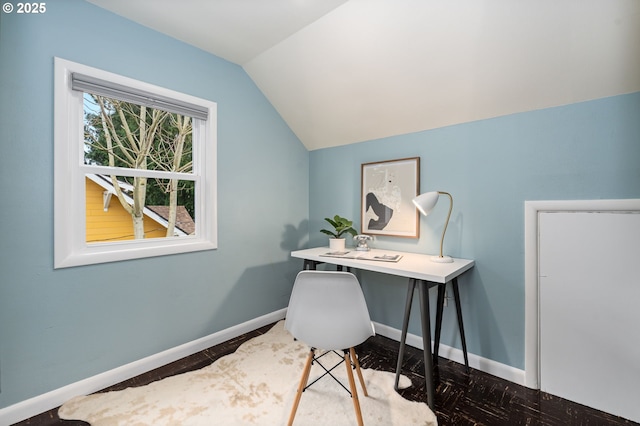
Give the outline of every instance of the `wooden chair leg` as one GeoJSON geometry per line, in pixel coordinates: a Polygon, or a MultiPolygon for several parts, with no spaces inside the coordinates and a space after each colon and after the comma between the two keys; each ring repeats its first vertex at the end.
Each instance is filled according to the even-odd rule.
{"type": "Polygon", "coordinates": [[[368,394],[360,368],[359,361],[355,352],[355,349],[352,347],[350,350],[351,357],[355,366],[356,371],[365,397],[368,397],[368,394]]]}
{"type": "Polygon", "coordinates": [[[356,387],[352,369],[349,351],[345,351],[344,355],[345,365],[347,370],[347,374],[352,395],[352,398],[356,414],[357,420],[359,426],[363,426],[363,420],[362,416],[356,387]]]}
{"type": "Polygon", "coordinates": [[[289,418],[288,422],[288,426],[292,426],[297,410],[302,394],[307,384],[310,373],[310,371],[314,357],[314,349],[312,348],[309,352],[299,385],[297,391],[296,396],[289,418]]]}

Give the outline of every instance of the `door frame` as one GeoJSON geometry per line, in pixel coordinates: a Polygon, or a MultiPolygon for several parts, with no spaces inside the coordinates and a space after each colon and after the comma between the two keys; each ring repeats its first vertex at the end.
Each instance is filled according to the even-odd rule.
{"type": "Polygon", "coordinates": [[[539,322],[539,284],[538,280],[539,260],[539,214],[546,212],[581,212],[592,211],[601,212],[634,211],[640,210],[640,199],[622,199],[614,200],[553,200],[525,201],[524,211],[525,217],[525,233],[524,237],[525,253],[524,265],[525,279],[525,370],[524,386],[540,390],[540,362],[539,351],[540,347],[539,322]]]}

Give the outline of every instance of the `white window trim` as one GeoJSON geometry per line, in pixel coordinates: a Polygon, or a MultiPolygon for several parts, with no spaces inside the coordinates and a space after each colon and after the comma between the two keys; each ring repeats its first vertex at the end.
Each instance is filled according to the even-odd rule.
{"type": "Polygon", "coordinates": [[[54,76],[54,268],[61,268],[213,249],[217,249],[217,107],[216,103],[55,57],[54,76]],[[199,194],[196,198],[196,231],[194,236],[174,238],[158,238],[94,244],[86,244],[85,199],[84,141],[83,126],[83,92],[71,90],[71,75],[74,71],[115,83],[208,108],[208,121],[197,120],[193,121],[194,145],[194,165],[193,170],[199,194]]]}

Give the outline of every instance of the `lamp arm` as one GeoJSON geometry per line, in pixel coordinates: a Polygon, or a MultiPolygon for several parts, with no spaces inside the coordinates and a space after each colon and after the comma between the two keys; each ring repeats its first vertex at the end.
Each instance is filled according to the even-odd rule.
{"type": "Polygon", "coordinates": [[[450,199],[450,205],[448,214],[443,231],[441,239],[440,248],[440,256],[442,259],[443,255],[443,244],[446,231],[448,225],[452,210],[453,204],[453,199],[450,193],[441,191],[437,192],[442,195],[447,195],[450,199]]]}

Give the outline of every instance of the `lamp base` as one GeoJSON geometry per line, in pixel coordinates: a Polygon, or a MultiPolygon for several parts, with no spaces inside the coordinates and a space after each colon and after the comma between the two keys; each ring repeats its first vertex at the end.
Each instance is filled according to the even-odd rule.
{"type": "Polygon", "coordinates": [[[430,260],[433,262],[438,263],[452,263],[453,261],[453,259],[449,256],[432,256],[430,260]]]}

